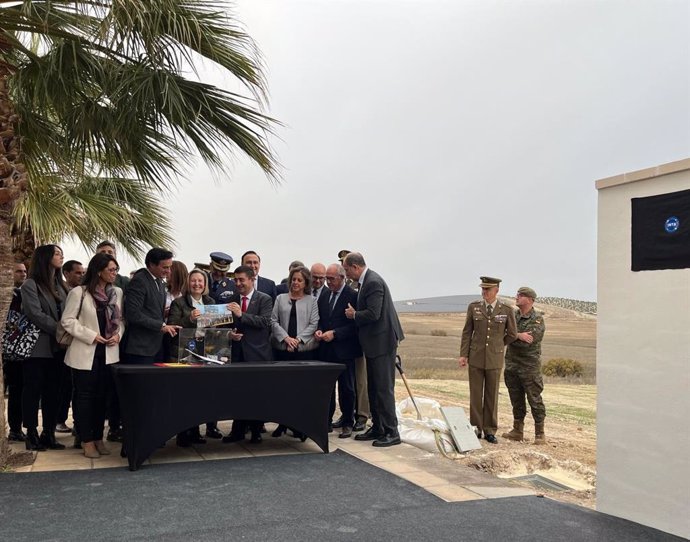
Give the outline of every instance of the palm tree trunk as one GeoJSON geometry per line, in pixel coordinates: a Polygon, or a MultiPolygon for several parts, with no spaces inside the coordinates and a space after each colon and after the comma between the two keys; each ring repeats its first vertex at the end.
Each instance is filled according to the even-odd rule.
{"type": "MultiPolygon", "coordinates": [[[[12,109],[12,104],[9,98],[7,84],[9,70],[7,66],[0,64],[0,325],[0,330],[4,327],[12,294],[13,280],[13,263],[27,260],[23,247],[15,245],[16,241],[12,240],[13,214],[14,205],[26,188],[26,172],[21,162],[20,143],[19,138],[15,137],[15,125],[18,120],[12,109]]],[[[0,468],[6,464],[10,449],[7,438],[4,391],[4,375],[0,368],[0,468]]]]}

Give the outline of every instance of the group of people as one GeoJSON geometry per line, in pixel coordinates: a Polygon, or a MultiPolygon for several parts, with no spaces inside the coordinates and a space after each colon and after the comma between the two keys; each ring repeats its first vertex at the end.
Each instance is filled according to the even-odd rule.
{"type": "MultiPolygon", "coordinates": [[[[405,338],[387,285],[380,275],[368,268],[362,254],[345,250],[338,252],[338,261],[327,266],[318,262],[308,268],[300,261],[291,262],[287,278],[280,284],[260,275],[261,258],[254,250],[243,253],[239,266],[230,274],[233,258],[224,252],[211,252],[209,265],[198,264],[190,271],[165,248],[153,248],[145,256],[145,266],[132,274],[130,279],[120,275],[114,243],[103,241],[86,267],[73,259],[65,263],[61,247],[47,244],[35,249],[28,273],[23,263],[14,266],[15,289],[10,310],[22,314],[35,331],[20,337],[30,345],[23,356],[2,354],[8,393],[9,440],[24,441],[28,450],[64,449],[54,432],[71,430],[65,425],[71,400],[73,410],[75,446],[83,449],[85,457],[96,458],[110,453],[103,440],[106,415],[110,429],[107,440],[121,440],[119,408],[110,367],[113,363],[148,364],[177,358],[179,330],[196,327],[205,305],[223,304],[234,317],[226,332],[232,363],[314,359],[346,365],[336,384],[341,417],[335,421],[336,389],[332,395],[328,415],[329,429],[340,429],[340,437],[369,441],[378,448],[400,444],[394,399],[395,365],[398,343],[405,338]],[[38,433],[39,404],[42,414],[42,434],[38,433]]],[[[460,367],[469,367],[470,419],[479,437],[496,444],[499,375],[505,361],[504,378],[513,407],[514,427],[502,436],[512,440],[523,440],[527,401],[535,421],[535,443],[545,443],[540,350],[545,328],[543,316],[532,308],[537,294],[528,286],[518,289],[515,309],[497,299],[501,279],[481,276],[482,300],[470,304],[462,333],[460,367]]],[[[262,442],[263,421],[234,419],[230,433],[224,436],[214,420],[206,422],[206,437],[235,443],[249,436],[252,443],[262,442]]],[[[206,442],[197,426],[177,435],[179,446],[206,442]]],[[[296,438],[307,438],[295,429],[279,426],[272,435],[279,438],[290,429],[296,438]]]]}
{"type": "Polygon", "coordinates": [[[546,444],[544,425],[546,411],[541,395],[544,386],[541,371],[541,344],[545,330],[544,316],[533,308],[537,294],[531,287],[522,287],[518,289],[515,300],[515,309],[499,300],[498,295],[501,279],[483,276],[481,280],[482,300],[470,303],[467,309],[466,319],[462,334],[459,364],[461,368],[468,367],[470,395],[470,423],[475,426],[477,436],[493,444],[497,443],[496,433],[498,426],[498,397],[500,374],[505,362],[504,381],[509,392],[514,420],[512,430],[502,434],[503,438],[521,442],[524,437],[524,423],[528,402],[535,422],[535,444],[546,444]]]}
{"type": "MultiPolygon", "coordinates": [[[[329,428],[340,428],[340,438],[352,437],[383,447],[400,444],[394,400],[394,363],[398,344],[404,337],[389,290],[383,278],[368,268],[361,253],[338,252],[339,261],[327,266],[317,263],[308,268],[299,262],[292,262],[287,280],[279,284],[259,275],[261,260],[255,251],[247,251],[231,275],[232,256],[215,251],[208,266],[197,264],[191,271],[167,249],[153,248],[145,256],[145,266],[132,274],[130,280],[120,275],[114,243],[103,241],[85,268],[73,259],[65,264],[62,249],[56,245],[39,246],[34,252],[27,275],[24,264],[16,264],[13,307],[37,329],[36,337],[22,336],[21,340],[31,342],[27,356],[2,356],[8,388],[9,440],[24,441],[28,450],[64,449],[55,437],[56,428],[69,430],[58,413],[61,395],[72,402],[76,447],[82,447],[85,457],[96,458],[110,453],[103,440],[106,414],[110,431],[106,440],[119,440],[119,407],[109,367],[115,363],[148,364],[177,358],[177,340],[180,329],[196,326],[205,304],[224,304],[234,317],[227,331],[232,363],[314,359],[346,365],[337,382],[340,419],[334,421],[336,394],[334,389],[329,410],[329,428]],[[39,404],[42,414],[42,434],[37,433],[39,404]]],[[[224,437],[213,420],[206,423],[206,437],[231,442],[244,440],[248,432],[253,443],[262,442],[263,421],[234,419],[231,432],[224,437]]],[[[197,426],[177,435],[179,446],[205,442],[197,426]]],[[[278,438],[289,429],[280,425],[272,435],[278,438]]],[[[293,429],[293,435],[304,440],[305,436],[293,429]]]]}

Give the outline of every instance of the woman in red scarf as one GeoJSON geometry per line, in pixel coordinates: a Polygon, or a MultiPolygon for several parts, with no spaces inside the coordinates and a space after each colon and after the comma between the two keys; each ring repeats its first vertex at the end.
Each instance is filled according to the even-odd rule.
{"type": "Polygon", "coordinates": [[[124,331],[124,323],[122,317],[122,290],[113,285],[119,270],[118,262],[110,254],[98,253],[90,261],[81,286],[70,291],[62,317],[61,324],[68,333],[74,337],[65,355],[65,363],[72,368],[74,391],[73,405],[75,422],[85,457],[94,459],[110,453],[102,441],[106,408],[107,380],[107,365],[119,362],[119,342],[124,331]]]}

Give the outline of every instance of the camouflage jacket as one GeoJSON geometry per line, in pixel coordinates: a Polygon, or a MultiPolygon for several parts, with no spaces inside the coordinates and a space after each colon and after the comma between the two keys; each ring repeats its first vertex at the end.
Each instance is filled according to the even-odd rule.
{"type": "Polygon", "coordinates": [[[543,314],[532,309],[527,315],[522,316],[518,309],[515,314],[518,333],[530,332],[535,340],[530,344],[521,340],[517,340],[508,345],[505,360],[506,369],[511,370],[527,369],[538,368],[540,363],[541,348],[541,344],[545,331],[545,324],[543,314]]]}

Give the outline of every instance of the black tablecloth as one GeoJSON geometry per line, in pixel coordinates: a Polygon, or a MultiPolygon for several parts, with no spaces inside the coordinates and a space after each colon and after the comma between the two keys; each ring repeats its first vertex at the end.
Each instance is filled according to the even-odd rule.
{"type": "Polygon", "coordinates": [[[130,470],[136,470],[160,444],[179,432],[208,420],[251,419],[281,423],[303,433],[313,440],[324,452],[328,453],[328,414],[330,397],[337,379],[345,365],[313,361],[291,362],[240,363],[223,366],[166,367],[118,364],[113,366],[115,380],[120,401],[124,436],[123,449],[127,454],[130,470]]]}

